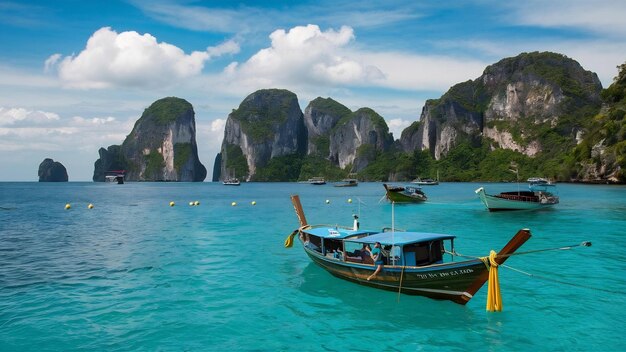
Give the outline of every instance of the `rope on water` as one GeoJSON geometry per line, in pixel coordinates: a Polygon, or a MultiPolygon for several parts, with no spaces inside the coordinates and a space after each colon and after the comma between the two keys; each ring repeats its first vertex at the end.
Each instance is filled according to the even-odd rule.
{"type": "Polygon", "coordinates": [[[553,282],[567,285],[577,287],[584,288],[597,291],[608,293],[612,293],[624,295],[626,292],[622,291],[612,290],[606,289],[590,286],[573,283],[565,281],[559,280],[544,276],[534,274],[518,269],[512,267],[504,264],[502,264],[503,267],[528,276],[531,277],[553,282]]]}

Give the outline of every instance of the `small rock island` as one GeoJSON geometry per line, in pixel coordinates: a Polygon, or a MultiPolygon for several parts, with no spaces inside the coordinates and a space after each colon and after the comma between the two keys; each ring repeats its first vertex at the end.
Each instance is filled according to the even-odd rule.
{"type": "Polygon", "coordinates": [[[66,168],[60,162],[56,162],[50,158],[45,158],[39,166],[38,173],[39,178],[39,182],[68,182],[68,176],[66,168]]]}

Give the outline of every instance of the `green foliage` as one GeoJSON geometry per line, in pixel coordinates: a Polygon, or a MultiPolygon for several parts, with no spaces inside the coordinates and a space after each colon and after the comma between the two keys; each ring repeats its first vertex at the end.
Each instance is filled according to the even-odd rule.
{"type": "Polygon", "coordinates": [[[330,152],[330,140],[328,136],[318,136],[313,138],[312,137],[311,143],[313,143],[316,147],[317,148],[316,152],[316,156],[323,157],[328,156],[330,152]]]}
{"type": "Polygon", "coordinates": [[[240,105],[238,109],[232,111],[230,116],[241,123],[243,131],[255,141],[258,142],[273,139],[275,128],[286,121],[288,117],[289,109],[292,103],[297,102],[297,98],[294,93],[286,90],[276,89],[268,89],[255,92],[246,98],[240,105]]]}
{"type": "Polygon", "coordinates": [[[192,154],[192,143],[176,143],[174,146],[174,166],[176,170],[179,174],[183,167],[186,162],[191,158],[192,154]]]}
{"type": "Polygon", "coordinates": [[[388,133],[389,130],[384,118],[377,113],[373,110],[369,108],[362,108],[352,113],[345,115],[341,118],[333,128],[333,131],[345,125],[354,118],[359,115],[363,115],[369,118],[373,125],[383,131],[384,133],[388,133]]]}
{"type": "Polygon", "coordinates": [[[247,177],[249,171],[246,157],[244,155],[241,148],[237,145],[227,144],[224,149],[225,158],[223,154],[222,158],[227,161],[225,165],[228,175],[222,175],[225,177],[247,177]]]}
{"type": "Polygon", "coordinates": [[[162,154],[156,151],[152,150],[149,154],[145,155],[146,166],[144,174],[145,181],[162,181],[162,172],[165,167],[165,163],[162,154]]]}
{"type": "Polygon", "coordinates": [[[301,170],[303,161],[301,156],[298,154],[291,154],[272,158],[265,167],[259,167],[256,171],[252,181],[268,182],[271,181],[285,181],[290,182],[297,181],[301,170]]]}
{"type": "Polygon", "coordinates": [[[147,118],[152,120],[156,125],[164,125],[176,121],[177,118],[186,112],[193,109],[192,105],[188,102],[186,100],[174,97],[168,97],[156,101],[146,109],[142,115],[141,119],[147,118]]]}
{"type": "Polygon", "coordinates": [[[328,180],[340,180],[347,177],[352,166],[348,165],[345,170],[343,170],[337,166],[333,165],[330,161],[324,158],[315,156],[304,157],[298,180],[307,180],[313,177],[323,177],[328,180]]]}
{"type": "Polygon", "coordinates": [[[310,105],[322,113],[333,116],[343,117],[352,114],[351,110],[331,98],[323,98],[319,97],[311,101],[310,105]]]}

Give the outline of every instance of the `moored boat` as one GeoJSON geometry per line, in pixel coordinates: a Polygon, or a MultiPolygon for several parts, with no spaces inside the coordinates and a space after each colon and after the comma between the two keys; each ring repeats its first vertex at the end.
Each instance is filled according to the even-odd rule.
{"type": "Polygon", "coordinates": [[[124,184],[125,174],[125,170],[114,170],[110,171],[107,171],[105,175],[105,182],[108,183],[124,184]]]}
{"type": "Polygon", "coordinates": [[[240,182],[238,178],[228,178],[223,181],[223,185],[234,186],[240,186],[240,182]]]}
{"type": "Polygon", "coordinates": [[[422,202],[427,200],[427,197],[419,186],[400,186],[383,184],[386,191],[386,198],[392,202],[403,203],[409,203],[422,202]]]}
{"type": "Polygon", "coordinates": [[[532,177],[527,180],[529,184],[529,189],[532,191],[537,191],[552,192],[549,190],[554,190],[557,184],[547,179],[539,177],[532,177]]]}
{"type": "Polygon", "coordinates": [[[482,186],[474,191],[488,210],[493,212],[496,211],[523,210],[532,210],[550,207],[559,203],[559,197],[547,191],[522,191],[502,192],[496,195],[488,195],[482,186]]]}
{"type": "Polygon", "coordinates": [[[352,228],[324,225],[308,225],[299,198],[297,195],[291,197],[300,225],[285,241],[285,247],[292,247],[293,237],[297,234],[305,252],[313,262],[325,269],[331,274],[342,279],[371,287],[408,294],[448,300],[465,305],[485,283],[494,267],[502,263],[531,237],[529,229],[521,229],[499,253],[492,252],[489,258],[475,258],[453,261],[458,256],[454,247],[455,235],[420,232],[372,231],[359,229],[357,219],[352,228]],[[370,252],[358,250],[378,243],[382,249],[383,268],[375,274],[377,266],[371,258],[370,252]]]}
{"type": "Polygon", "coordinates": [[[334,187],[354,187],[358,186],[358,180],[356,179],[351,178],[347,179],[344,179],[334,185],[334,187]]]}
{"type": "Polygon", "coordinates": [[[422,185],[437,185],[440,183],[436,180],[434,180],[430,178],[428,178],[422,179],[418,178],[410,182],[413,184],[422,185]]]}
{"type": "Polygon", "coordinates": [[[313,177],[305,181],[299,183],[305,183],[315,185],[323,185],[327,183],[323,177],[313,177]]]}

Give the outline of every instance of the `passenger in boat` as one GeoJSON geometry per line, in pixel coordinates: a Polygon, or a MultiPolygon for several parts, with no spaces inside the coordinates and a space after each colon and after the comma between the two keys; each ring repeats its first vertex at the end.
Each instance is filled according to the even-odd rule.
{"type": "Polygon", "coordinates": [[[374,249],[369,252],[369,253],[371,257],[374,261],[374,265],[376,265],[376,269],[367,279],[368,281],[379,273],[384,263],[383,260],[383,255],[381,249],[381,244],[377,241],[374,246],[374,249]]]}

